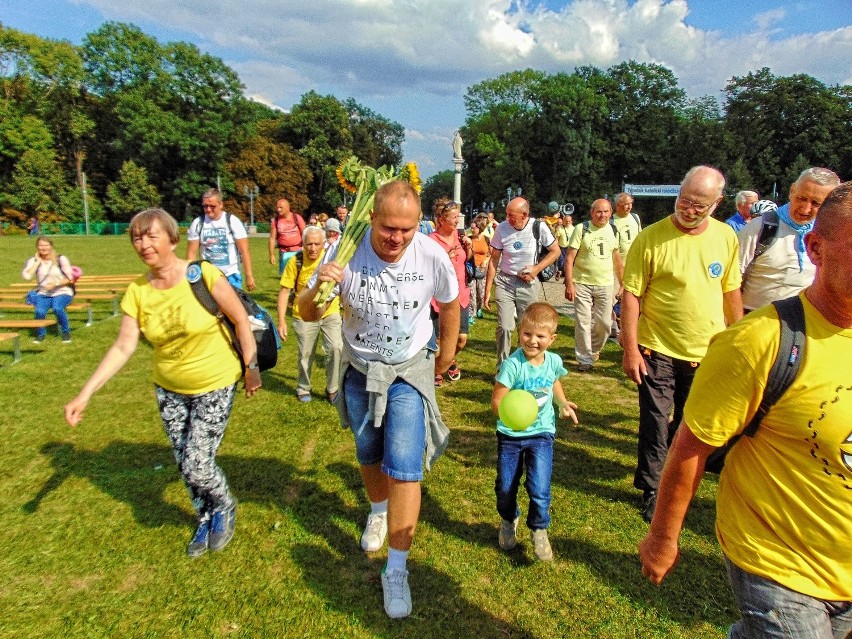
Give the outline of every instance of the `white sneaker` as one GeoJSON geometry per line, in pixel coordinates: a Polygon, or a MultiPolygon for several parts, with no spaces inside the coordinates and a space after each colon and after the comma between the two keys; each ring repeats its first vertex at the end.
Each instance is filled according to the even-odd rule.
{"type": "Polygon", "coordinates": [[[387,512],[377,514],[371,513],[368,517],[365,529],[362,534],[360,543],[363,550],[367,552],[376,552],[380,550],[384,544],[387,533],[387,512]]]}
{"type": "Polygon", "coordinates": [[[547,529],[531,530],[531,540],[533,544],[536,557],[540,560],[545,561],[549,561],[553,559],[553,552],[548,537],[547,529]]]}
{"type": "Polygon", "coordinates": [[[516,534],[518,523],[518,518],[515,518],[513,521],[503,520],[501,522],[498,534],[498,542],[501,549],[506,550],[511,550],[516,546],[517,542],[516,534]]]}
{"type": "Polygon", "coordinates": [[[385,566],[382,571],[381,577],[383,590],[385,612],[391,619],[398,619],[406,617],[410,615],[412,610],[412,605],[410,589],[408,583],[408,572],[396,570],[387,574],[385,566]]]}

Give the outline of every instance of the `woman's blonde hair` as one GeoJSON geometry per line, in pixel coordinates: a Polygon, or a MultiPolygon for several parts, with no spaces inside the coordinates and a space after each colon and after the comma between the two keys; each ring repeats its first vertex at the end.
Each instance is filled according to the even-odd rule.
{"type": "Polygon", "coordinates": [[[146,234],[152,228],[154,221],[159,221],[162,228],[167,234],[172,244],[175,245],[179,242],[179,228],[175,219],[167,212],[161,208],[148,208],[138,213],[131,219],[129,229],[131,242],[136,237],[146,234]]]}
{"type": "Polygon", "coordinates": [[[452,200],[446,196],[442,196],[435,201],[433,208],[433,219],[436,221],[448,217],[450,212],[455,209],[460,209],[461,204],[452,200]]]}
{"type": "Polygon", "coordinates": [[[40,242],[44,242],[48,243],[51,247],[50,257],[50,261],[54,264],[58,266],[58,255],[52,240],[47,237],[43,235],[39,235],[36,240],[36,249],[38,249],[38,245],[40,242]]]}

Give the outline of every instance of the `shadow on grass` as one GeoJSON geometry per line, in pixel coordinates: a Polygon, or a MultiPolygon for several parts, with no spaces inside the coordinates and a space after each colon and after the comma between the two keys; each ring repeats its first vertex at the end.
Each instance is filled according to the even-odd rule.
{"type": "MultiPolygon", "coordinates": [[[[466,600],[457,582],[434,568],[414,562],[409,563],[414,610],[410,621],[392,621],[384,614],[380,578],[382,561],[361,551],[351,523],[360,526],[366,515],[366,505],[349,506],[338,493],[327,490],[313,478],[325,470],[301,471],[277,459],[224,455],[217,458],[237,499],[242,503],[253,502],[272,505],[294,518],[296,524],[317,539],[282,548],[299,567],[303,582],[332,608],[357,619],[357,623],[381,635],[410,633],[412,621],[418,624],[417,636],[512,637],[526,638],[532,636],[520,627],[496,617],[466,600]]],[[[43,501],[70,477],[83,477],[115,499],[130,505],[135,521],[144,526],[157,527],[167,524],[191,527],[195,521],[189,512],[164,501],[163,495],[167,486],[178,480],[170,446],[114,441],[98,451],[79,449],[70,443],[56,442],[45,444],[40,451],[51,458],[53,474],[23,507],[26,512],[35,513],[43,501]]],[[[453,521],[425,491],[425,510],[451,532],[460,535],[468,526],[453,521]]],[[[360,476],[356,467],[337,462],[327,468],[353,490],[362,491],[360,476]]],[[[466,530],[466,535],[482,536],[484,532],[466,530]]]]}
{"type": "Polygon", "coordinates": [[[739,616],[727,580],[725,567],[721,559],[689,551],[683,552],[678,566],[659,587],[650,584],[642,575],[638,555],[607,550],[580,539],[552,537],[551,542],[555,553],[564,560],[585,565],[603,581],[612,585],[617,592],[633,601],[638,608],[651,607],[661,616],[673,620],[687,628],[699,622],[705,622],[720,626],[728,625],[739,616]],[[696,583],[696,575],[701,575],[703,580],[700,584],[696,583]]]}
{"type": "MultiPolygon", "coordinates": [[[[362,523],[367,511],[365,506],[349,506],[336,494],[330,493],[312,481],[299,480],[297,493],[306,497],[292,504],[291,511],[305,529],[320,534],[328,546],[317,543],[298,543],[289,549],[290,556],[300,567],[304,581],[334,609],[358,617],[360,623],[377,633],[395,632],[400,636],[455,637],[532,637],[517,625],[497,618],[468,601],[463,595],[457,582],[435,568],[416,562],[408,562],[414,612],[407,621],[392,621],[384,614],[380,574],[383,561],[377,555],[363,553],[351,532],[343,529],[337,522],[346,521],[362,523]],[[416,632],[411,626],[412,622],[418,624],[416,632]]],[[[340,477],[347,487],[360,490],[360,476],[354,467],[337,462],[326,468],[340,477]]],[[[423,512],[432,523],[443,516],[446,523],[450,520],[424,489],[423,512]]],[[[465,538],[482,534],[459,523],[451,526],[453,532],[464,533],[465,538]]]]}
{"type": "Polygon", "coordinates": [[[171,448],[167,446],[116,441],[99,450],[95,451],[77,448],[72,444],[61,442],[51,442],[42,446],[41,453],[51,458],[52,475],[29,501],[24,504],[23,510],[31,514],[35,513],[43,500],[60,487],[65,480],[71,477],[85,477],[105,493],[131,506],[135,520],[142,525],[156,527],[165,524],[185,526],[194,524],[194,519],[187,512],[164,501],[163,496],[167,486],[176,480],[176,471],[171,448]]]}

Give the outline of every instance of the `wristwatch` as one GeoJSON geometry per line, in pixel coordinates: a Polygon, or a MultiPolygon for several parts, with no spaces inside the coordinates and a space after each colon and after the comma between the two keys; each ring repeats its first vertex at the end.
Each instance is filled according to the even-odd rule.
{"type": "Polygon", "coordinates": [[[257,362],[251,362],[247,367],[248,370],[252,370],[260,368],[257,362]]]}

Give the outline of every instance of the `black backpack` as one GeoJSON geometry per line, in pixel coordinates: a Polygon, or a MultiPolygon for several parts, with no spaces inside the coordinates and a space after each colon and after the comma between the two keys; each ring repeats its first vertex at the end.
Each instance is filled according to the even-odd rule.
{"type": "Polygon", "coordinates": [[[770,248],[777,238],[777,234],[779,226],[779,217],[776,210],[768,210],[761,217],[761,230],[757,242],[753,259],[757,258],[770,248]]]}
{"type": "MultiPolygon", "coordinates": [[[[540,230],[541,220],[534,220],[532,232],[536,243],[536,263],[540,262],[546,257],[549,252],[547,248],[541,245],[540,240],[540,230]]],[[[544,282],[552,279],[556,272],[557,268],[556,262],[553,262],[552,264],[540,271],[537,276],[540,281],[544,282]]]]}
{"type": "Polygon", "coordinates": [[[769,373],[763,395],[757,411],[741,435],[734,436],[724,445],[714,451],[706,460],[705,471],[719,474],[724,466],[726,456],[742,435],[754,437],[762,420],[773,405],[777,402],[790,386],[798,373],[804,353],[805,341],[805,320],[803,306],[800,297],[796,296],[773,302],[779,316],[780,338],[778,353],[769,373]]]}
{"type": "MultiPolygon", "coordinates": [[[[257,343],[257,360],[258,366],[261,371],[273,368],[277,362],[277,353],[280,346],[274,321],[268,312],[262,307],[245,291],[232,287],[247,313],[251,323],[254,336],[257,343]]],[[[245,367],[234,324],[221,310],[201,276],[201,261],[192,261],[187,268],[187,277],[194,295],[201,305],[224,325],[230,337],[232,346],[237,354],[244,371],[245,367]],[[189,277],[192,267],[196,267],[198,271],[198,277],[193,279],[189,277]]]]}

